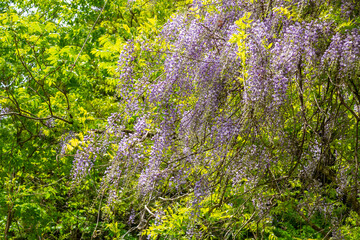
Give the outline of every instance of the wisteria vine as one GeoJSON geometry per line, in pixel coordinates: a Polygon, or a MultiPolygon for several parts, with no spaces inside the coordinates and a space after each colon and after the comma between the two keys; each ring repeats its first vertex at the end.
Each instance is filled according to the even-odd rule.
{"type": "MultiPolygon", "coordinates": [[[[74,162],[74,178],[85,177],[99,157],[108,159],[108,167],[104,174],[103,190],[109,190],[109,204],[130,193],[141,203],[136,210],[139,214],[129,216],[133,225],[137,219],[138,228],[144,230],[146,219],[155,217],[147,206],[156,206],[155,202],[186,198],[195,217],[207,197],[214,197],[213,205],[229,204],[242,194],[247,193],[257,220],[264,218],[281,203],[288,202],[315,229],[310,220],[315,211],[330,216],[335,226],[347,215],[333,210],[341,204],[360,215],[358,166],[358,131],[360,96],[358,89],[360,76],[360,34],[356,25],[341,30],[332,19],[311,17],[311,9],[319,9],[326,3],[331,10],[332,1],[252,1],[214,0],[210,1],[195,1],[184,10],[173,16],[164,26],[160,35],[155,37],[153,47],[144,41],[129,41],[124,47],[119,60],[119,80],[118,95],[121,111],[109,118],[107,129],[96,137],[89,135],[83,142],[89,145],[77,152],[74,162]],[[331,189],[337,190],[335,195],[331,193],[331,189]]],[[[339,16],[353,16],[358,9],[351,1],[344,1],[339,16]]],[[[192,237],[197,226],[194,221],[188,227],[192,237]]],[[[334,226],[334,236],[339,233],[334,226]]],[[[161,216],[156,223],[161,224],[161,216]]]]}

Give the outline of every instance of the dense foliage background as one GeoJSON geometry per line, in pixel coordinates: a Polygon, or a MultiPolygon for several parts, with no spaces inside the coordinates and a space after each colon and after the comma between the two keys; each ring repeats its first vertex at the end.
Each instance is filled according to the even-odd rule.
{"type": "Polygon", "coordinates": [[[360,238],[359,151],[360,89],[360,3],[356,0],[170,0],[129,0],[9,1],[0,2],[0,225],[5,239],[298,239],[356,239],[360,238]]]}

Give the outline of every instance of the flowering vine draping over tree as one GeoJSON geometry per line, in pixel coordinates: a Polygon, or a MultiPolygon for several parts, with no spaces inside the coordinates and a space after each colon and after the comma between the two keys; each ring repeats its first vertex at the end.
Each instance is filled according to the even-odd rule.
{"type": "Polygon", "coordinates": [[[118,94],[121,111],[109,118],[106,130],[83,141],[85,147],[77,153],[74,163],[74,178],[88,174],[98,158],[106,158],[110,164],[104,174],[101,194],[108,193],[110,205],[114,208],[123,201],[134,201],[134,208],[130,216],[132,224],[150,237],[167,236],[179,239],[179,236],[207,238],[214,237],[241,238],[242,234],[256,236],[276,236],[271,226],[280,222],[286,208],[297,213],[308,226],[323,237],[341,235],[341,224],[355,213],[360,217],[358,144],[360,93],[360,46],[359,19],[356,14],[360,11],[359,4],[349,1],[285,1],[281,0],[257,1],[214,0],[210,1],[194,1],[168,21],[157,36],[144,36],[128,42],[120,56],[118,94]],[[325,226],[332,225],[327,230],[312,223],[318,214],[327,216],[325,226]]]}

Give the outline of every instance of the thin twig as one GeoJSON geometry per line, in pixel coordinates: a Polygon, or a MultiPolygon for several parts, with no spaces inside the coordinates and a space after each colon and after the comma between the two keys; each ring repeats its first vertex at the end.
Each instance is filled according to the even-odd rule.
{"type": "Polygon", "coordinates": [[[109,0],[106,0],[103,7],[102,8],[99,14],[90,31],[88,34],[86,39],[82,46],[82,47],[75,61],[70,70],[70,72],[72,72],[74,67],[75,67],[76,63],[82,52],[90,36],[90,35],[94,28],[102,13],[108,1],[109,0]]]}

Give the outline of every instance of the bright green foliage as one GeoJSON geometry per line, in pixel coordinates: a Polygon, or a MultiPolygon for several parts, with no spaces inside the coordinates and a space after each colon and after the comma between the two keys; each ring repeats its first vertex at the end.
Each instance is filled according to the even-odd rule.
{"type": "Polygon", "coordinates": [[[87,239],[93,234],[101,236],[107,228],[101,221],[97,224],[99,204],[105,204],[91,201],[96,200],[100,179],[96,170],[93,174],[92,178],[81,187],[73,189],[70,174],[72,159],[75,150],[65,152],[68,140],[81,138],[81,134],[93,129],[102,129],[108,116],[119,109],[116,97],[117,73],[117,61],[123,45],[127,40],[141,36],[145,38],[157,33],[160,26],[174,10],[175,5],[170,1],[129,1],[125,0],[107,1],[47,1],[10,1],[0,2],[0,94],[0,178],[0,229],[7,233],[5,237],[25,237],[29,239],[47,238],[58,239],[78,238],[82,236],[87,239]]]}
{"type": "MultiPolygon", "coordinates": [[[[310,220],[305,217],[310,213],[296,207],[297,196],[305,196],[314,203],[325,201],[336,204],[337,214],[349,214],[340,228],[347,239],[360,239],[359,217],[354,212],[348,213],[345,206],[334,201],[336,194],[333,187],[327,190],[327,197],[299,191],[303,186],[301,182],[289,180],[285,190],[281,192],[270,213],[271,217],[259,217],[244,187],[233,187],[230,180],[222,181],[216,191],[200,201],[201,208],[196,211],[189,204],[195,196],[192,190],[179,199],[163,198],[148,206],[144,205],[147,201],[136,194],[137,182],[133,179],[125,179],[127,189],[119,195],[115,204],[109,206],[106,201],[107,195],[101,187],[103,173],[118,149],[117,145],[109,144],[106,154],[98,159],[87,178],[77,185],[71,179],[72,163],[77,150],[85,147],[84,137],[88,132],[106,133],[106,121],[111,113],[120,113],[126,123],[126,130],[132,131],[138,116],[125,115],[125,104],[117,92],[124,82],[118,78],[117,61],[122,50],[128,41],[134,41],[136,60],[133,67],[137,78],[143,74],[150,74],[152,80],[159,78],[164,71],[165,52],[172,48],[157,37],[163,25],[175,11],[190,11],[193,18],[200,19],[199,9],[193,8],[190,1],[166,0],[88,0],[42,0],[28,1],[7,0],[0,2],[0,229],[5,239],[132,239],[149,236],[153,239],[188,239],[192,230],[203,233],[203,239],[321,239],[324,235],[317,229],[328,229],[332,226],[330,220],[319,214],[313,214],[310,220]],[[136,219],[147,218],[140,227],[128,222],[131,210],[144,213],[136,219]],[[145,42],[150,45],[152,51],[144,52],[140,49],[145,42]]],[[[340,1],[333,1],[337,3],[321,6],[315,10],[311,8],[279,8],[273,9],[276,14],[301,22],[310,21],[315,17],[325,20],[332,20],[336,26],[336,31],[343,33],[359,26],[360,16],[354,16],[346,20],[341,14],[340,1]]],[[[302,134],[302,126],[293,121],[303,108],[309,116],[315,116],[318,110],[312,105],[325,90],[322,78],[303,89],[303,106],[296,104],[287,114],[284,129],[296,139],[302,134]]],[[[252,14],[248,13],[237,21],[238,31],[229,41],[237,45],[239,58],[243,66],[241,76],[234,80],[234,84],[246,86],[247,70],[245,41],[252,14]]],[[[257,138],[275,149],[271,154],[278,156],[279,138],[268,125],[262,128],[257,138]]],[[[193,95],[184,100],[175,94],[169,100],[182,107],[182,111],[189,111],[196,105],[199,96],[193,95]]],[[[354,140],[348,137],[347,141],[335,141],[344,161],[352,158],[354,140]]],[[[280,161],[271,174],[279,178],[286,174],[286,166],[280,161]]],[[[239,136],[234,151],[229,153],[236,155],[236,150],[249,143],[249,139],[239,136]]],[[[298,86],[289,86],[288,97],[298,102],[298,86]]],[[[348,112],[348,122],[338,123],[356,127],[356,116],[348,112]]],[[[278,193],[273,191],[277,186],[267,189],[260,186],[258,190],[270,197],[278,193]]],[[[159,108],[148,105],[142,110],[150,115],[157,115],[159,108]]],[[[148,158],[153,140],[145,139],[145,154],[148,158]]],[[[148,121],[149,133],[155,132],[156,125],[148,121]]],[[[267,50],[274,46],[264,38],[263,43],[267,50]]],[[[193,172],[210,172],[199,165],[193,172]]],[[[207,8],[209,12],[216,11],[216,7],[210,4],[207,8]]],[[[353,89],[351,82],[344,82],[348,89],[353,89]]],[[[116,135],[109,135],[109,142],[116,139],[116,135]]],[[[336,93],[328,98],[336,102],[336,93]]],[[[265,114],[260,111],[255,111],[254,116],[265,114]]],[[[348,130],[350,134],[356,131],[354,127],[348,130]]],[[[350,98],[346,100],[351,105],[354,100],[350,98]]],[[[235,99],[233,108],[241,99],[235,99]]],[[[311,146],[305,141],[304,149],[311,146]]],[[[166,193],[167,187],[166,180],[163,187],[166,193]]],[[[308,79],[315,72],[308,72],[308,79]]],[[[212,176],[215,183],[218,176],[212,176]]],[[[254,4],[261,1],[248,1],[254,4]]]]}

